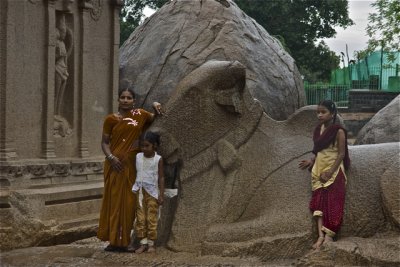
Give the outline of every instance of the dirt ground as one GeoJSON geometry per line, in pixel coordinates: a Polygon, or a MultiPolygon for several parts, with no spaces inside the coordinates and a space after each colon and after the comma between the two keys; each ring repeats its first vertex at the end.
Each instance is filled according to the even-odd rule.
{"type": "Polygon", "coordinates": [[[106,266],[114,267],[115,266],[155,266],[159,267],[174,266],[213,266],[217,267],[234,266],[265,266],[270,267],[275,266],[279,267],[292,266],[293,261],[287,260],[272,262],[262,262],[255,258],[241,258],[221,257],[209,255],[203,255],[193,253],[173,252],[165,248],[157,248],[156,253],[145,253],[139,254],[123,252],[105,252],[103,249],[107,244],[95,238],[90,238],[70,244],[46,247],[34,247],[14,250],[7,252],[2,252],[0,256],[0,266],[6,267],[17,266],[28,266],[33,267],[46,266],[51,267],[80,266],[91,267],[97,266],[101,267],[106,266]]]}

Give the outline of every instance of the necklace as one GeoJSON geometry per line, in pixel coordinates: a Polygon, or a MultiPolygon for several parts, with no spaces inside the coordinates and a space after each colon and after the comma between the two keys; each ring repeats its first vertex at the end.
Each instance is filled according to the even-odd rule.
{"type": "MultiPolygon", "coordinates": [[[[119,110],[116,114],[116,116],[120,119],[122,119],[127,116],[122,115],[119,110]]],[[[126,115],[130,113],[133,114],[134,109],[130,110],[124,114],[126,114],[126,115]]]]}

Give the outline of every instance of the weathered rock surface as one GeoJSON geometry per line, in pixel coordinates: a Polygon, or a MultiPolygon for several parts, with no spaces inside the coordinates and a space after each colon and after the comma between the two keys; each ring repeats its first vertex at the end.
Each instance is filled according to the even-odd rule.
{"type": "Polygon", "coordinates": [[[328,267],[347,266],[381,266],[392,267],[399,266],[400,258],[400,243],[397,234],[393,236],[381,236],[369,238],[364,238],[354,237],[344,238],[337,242],[330,243],[329,245],[325,245],[320,251],[313,251],[298,260],[294,265],[299,267],[312,266],[324,266],[328,267]]]}
{"type": "Polygon", "coordinates": [[[399,118],[400,114],[400,96],[395,97],[388,105],[375,114],[372,118],[360,131],[354,144],[356,145],[369,144],[373,144],[393,142],[400,142],[400,122],[399,118]]]}
{"type": "Polygon", "coordinates": [[[398,176],[400,175],[399,168],[399,161],[400,155],[397,155],[397,158],[393,159],[392,163],[386,170],[382,176],[380,183],[382,198],[383,206],[386,216],[394,228],[400,229],[400,184],[393,181],[392,177],[398,176]]]}
{"type": "MultiPolygon", "coordinates": [[[[154,122],[152,128],[162,134],[161,152],[167,164],[180,163],[179,181],[179,197],[168,246],[177,251],[203,251],[201,253],[234,256],[254,255],[266,260],[281,258],[300,257],[307,252],[312,241],[313,227],[308,205],[311,194],[309,172],[298,170],[298,163],[302,158],[312,157],[309,153],[312,147],[311,134],[315,124],[315,106],[308,106],[300,109],[284,121],[276,121],[265,114],[259,103],[252,98],[244,83],[246,68],[238,62],[209,61],[191,73],[180,82],[166,107],[166,114],[154,122]]],[[[397,196],[381,188],[383,176],[387,176],[395,184],[399,184],[399,166],[391,162],[399,155],[399,142],[375,145],[350,146],[351,169],[347,173],[348,179],[344,223],[338,238],[349,237],[370,237],[390,230],[397,216],[395,211],[397,196]],[[382,196],[387,198],[384,204],[382,196]]],[[[394,237],[399,238],[399,230],[395,228],[394,237]]]]}
{"type": "Polygon", "coordinates": [[[246,83],[251,96],[259,100],[265,112],[274,119],[284,120],[297,109],[305,105],[305,97],[301,78],[294,61],[277,40],[268,34],[262,27],[240,10],[234,2],[230,0],[223,1],[209,0],[175,0],[164,6],[135,30],[120,49],[120,87],[133,87],[137,94],[137,104],[150,108],[151,103],[156,100],[166,102],[180,80],[192,71],[208,60],[239,60],[246,68],[246,83]]]}
{"type": "MultiPolygon", "coordinates": [[[[296,266],[300,267],[311,266],[330,267],[347,266],[384,266],[391,267],[397,266],[400,261],[398,252],[400,248],[398,238],[389,235],[370,238],[347,237],[325,246],[319,251],[312,251],[307,247],[305,255],[296,259],[287,259],[271,260],[263,257],[269,254],[270,246],[265,246],[257,257],[252,257],[243,252],[241,257],[232,257],[228,255],[220,256],[196,253],[180,252],[173,252],[164,248],[158,248],[156,254],[111,253],[102,251],[106,244],[94,238],[86,239],[67,245],[61,245],[49,247],[34,247],[4,252],[0,255],[1,266],[13,267],[22,266],[38,267],[43,266],[90,266],[94,267],[117,266],[220,266],[250,266],[283,267],[296,266]]],[[[238,244],[237,251],[241,251],[243,244],[238,244]]],[[[285,250],[280,252],[285,255],[285,250]]]]}
{"type": "Polygon", "coordinates": [[[44,245],[66,244],[81,239],[93,236],[97,232],[101,195],[103,188],[103,181],[93,180],[92,181],[58,184],[50,186],[39,186],[22,189],[7,190],[3,189],[0,195],[0,201],[5,201],[1,204],[5,207],[0,210],[0,251],[5,251],[17,248],[44,245]]]}
{"type": "Polygon", "coordinates": [[[148,254],[120,253],[105,252],[103,249],[106,245],[95,238],[83,240],[67,245],[61,245],[50,247],[36,247],[14,250],[9,252],[5,252],[0,255],[1,266],[14,267],[20,266],[23,267],[27,266],[31,267],[52,266],[66,267],[67,266],[89,266],[93,267],[124,266],[204,266],[214,267],[223,266],[245,266],[288,267],[295,261],[291,260],[284,260],[267,262],[263,262],[257,258],[245,257],[247,258],[227,257],[220,257],[212,255],[207,255],[203,256],[198,253],[176,253],[163,248],[158,248],[157,253],[148,254]]]}

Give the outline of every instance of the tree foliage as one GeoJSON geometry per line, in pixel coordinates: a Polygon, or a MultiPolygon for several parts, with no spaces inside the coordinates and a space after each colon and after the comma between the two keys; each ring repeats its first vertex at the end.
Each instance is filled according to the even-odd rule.
{"type": "MultiPolygon", "coordinates": [[[[366,29],[369,37],[367,52],[372,52],[378,48],[380,48],[387,52],[391,52],[400,51],[400,1],[390,0],[378,0],[371,5],[376,8],[376,12],[369,14],[368,21],[368,25],[366,29]]],[[[391,58],[395,54],[389,54],[391,58]]]]}
{"type": "Polygon", "coordinates": [[[302,74],[307,80],[314,81],[315,79],[322,80],[329,80],[331,70],[339,66],[340,59],[323,42],[317,43],[319,39],[335,37],[336,32],[334,27],[341,27],[345,28],[354,24],[348,14],[348,0],[270,0],[266,1],[262,0],[234,0],[243,11],[254,19],[268,31],[272,36],[283,38],[288,51],[296,61],[297,66],[302,74]]]}
{"type": "Polygon", "coordinates": [[[120,17],[120,27],[121,31],[120,36],[120,43],[123,44],[134,30],[140,23],[143,17],[143,11],[146,6],[155,9],[159,8],[170,0],[124,0],[124,5],[121,10],[120,17]]]}

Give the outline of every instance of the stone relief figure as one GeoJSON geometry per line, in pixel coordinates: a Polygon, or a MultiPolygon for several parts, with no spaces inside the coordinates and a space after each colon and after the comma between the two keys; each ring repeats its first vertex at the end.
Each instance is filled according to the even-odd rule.
{"type": "Polygon", "coordinates": [[[66,25],[65,20],[65,16],[66,15],[62,14],[57,21],[56,34],[56,52],[55,75],[55,115],[61,115],[62,107],[62,103],[67,81],[69,76],[68,69],[68,58],[71,54],[73,46],[72,37],[72,32],[66,25]]]}
{"type": "Polygon", "coordinates": [[[63,136],[68,135],[71,131],[67,120],[62,116],[63,106],[65,102],[64,96],[67,83],[69,75],[68,68],[68,59],[72,52],[73,46],[73,37],[71,29],[68,28],[65,21],[65,15],[61,14],[58,18],[56,24],[56,38],[55,61],[55,96],[54,103],[55,125],[54,124],[55,136],[63,136]]]}

